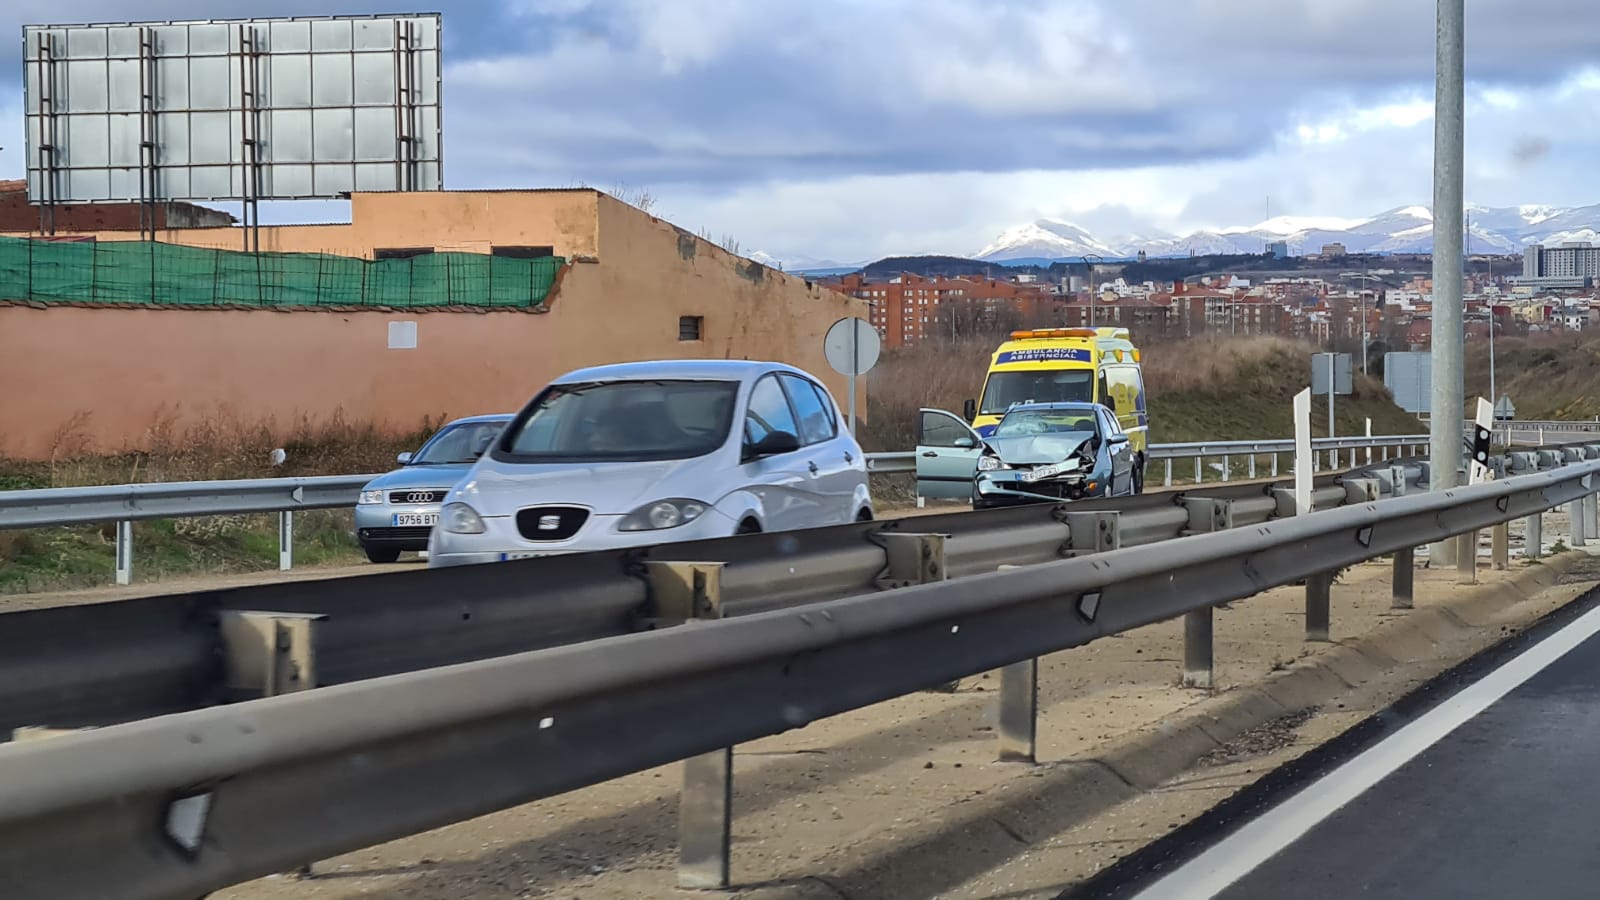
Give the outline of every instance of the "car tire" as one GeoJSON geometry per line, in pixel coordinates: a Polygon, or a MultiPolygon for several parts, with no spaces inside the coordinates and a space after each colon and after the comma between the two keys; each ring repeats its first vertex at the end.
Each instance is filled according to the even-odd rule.
{"type": "Polygon", "coordinates": [[[377,564],[391,564],[397,562],[401,553],[399,549],[374,546],[364,546],[363,549],[370,562],[377,564]]]}
{"type": "Polygon", "coordinates": [[[1144,462],[1141,460],[1136,462],[1132,472],[1132,476],[1131,495],[1141,495],[1144,491],[1144,462]]]}

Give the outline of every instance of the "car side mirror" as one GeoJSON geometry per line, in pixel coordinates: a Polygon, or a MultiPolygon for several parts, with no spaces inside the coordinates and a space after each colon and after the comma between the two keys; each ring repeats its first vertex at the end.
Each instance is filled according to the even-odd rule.
{"type": "Polygon", "coordinates": [[[976,417],[977,409],[975,400],[969,398],[964,402],[963,409],[963,413],[965,418],[968,422],[972,422],[976,417]]]}
{"type": "Polygon", "coordinates": [[[1102,402],[1111,411],[1115,412],[1117,408],[1117,404],[1115,399],[1113,396],[1107,395],[1102,402]]]}
{"type": "Polygon", "coordinates": [[[1130,440],[1125,433],[1113,434],[1108,438],[1108,442],[1113,445],[1124,444],[1130,440]]]}
{"type": "Polygon", "coordinates": [[[401,465],[409,465],[414,457],[412,452],[407,451],[399,454],[398,453],[397,460],[401,465]]]}
{"type": "Polygon", "coordinates": [[[800,450],[800,444],[796,435],[783,431],[774,431],[769,433],[754,445],[749,448],[746,455],[748,459],[753,459],[784,454],[800,450]]]}
{"type": "Polygon", "coordinates": [[[960,449],[972,449],[978,446],[978,441],[969,435],[962,435],[954,439],[953,446],[960,449]]]}

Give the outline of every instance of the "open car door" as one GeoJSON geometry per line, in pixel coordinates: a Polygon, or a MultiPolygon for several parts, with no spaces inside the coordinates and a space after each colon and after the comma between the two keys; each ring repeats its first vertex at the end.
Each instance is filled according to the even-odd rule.
{"type": "Polygon", "coordinates": [[[965,420],[950,412],[923,408],[919,414],[919,431],[916,453],[917,494],[920,498],[970,500],[983,441],[965,420]]]}

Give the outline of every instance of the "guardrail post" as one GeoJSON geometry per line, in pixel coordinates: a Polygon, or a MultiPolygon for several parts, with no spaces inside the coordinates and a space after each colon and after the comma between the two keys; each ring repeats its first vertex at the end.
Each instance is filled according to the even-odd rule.
{"type": "Polygon", "coordinates": [[[1272,455],[1271,474],[1275,479],[1279,474],[1279,454],[1275,452],[1272,455]]]}
{"type": "MultiPolygon", "coordinates": [[[[1033,764],[1037,762],[1038,680],[1038,658],[1033,658],[1002,667],[996,720],[999,745],[998,759],[1002,762],[1019,762],[1033,764]]],[[[1006,571],[1022,567],[1002,564],[998,571],[1006,571]]]]}
{"type": "MultiPolygon", "coordinates": [[[[721,890],[730,886],[733,765],[733,748],[729,746],[684,760],[680,811],[677,880],[679,888],[721,890]]],[[[717,619],[723,617],[720,584],[723,563],[664,561],[646,563],[655,624],[671,626],[698,619],[717,619]]]]}
{"type": "Polygon", "coordinates": [[[1586,502],[1582,497],[1568,504],[1568,511],[1572,543],[1572,547],[1583,547],[1587,545],[1586,524],[1586,502]]]}
{"type": "Polygon", "coordinates": [[[1068,510],[1062,518],[1069,528],[1069,546],[1073,556],[1110,551],[1120,549],[1120,513],[1115,510],[1105,510],[1082,512],[1075,512],[1068,510]]]}
{"type": "Polygon", "coordinates": [[[311,689],[316,686],[316,663],[314,639],[317,624],[328,617],[322,614],[267,611],[222,610],[219,622],[224,651],[227,689],[231,699],[242,700],[274,696],[311,689]]]}
{"type": "Polygon", "coordinates": [[[1412,609],[1414,605],[1414,548],[1405,548],[1396,552],[1393,557],[1392,608],[1398,610],[1412,609]]]}
{"type": "MultiPolygon", "coordinates": [[[[1181,682],[1183,686],[1210,690],[1214,685],[1214,607],[1186,612],[1184,619],[1184,666],[1181,682]]],[[[1233,527],[1231,502],[1209,498],[1186,497],[1183,502],[1190,516],[1186,534],[1197,534],[1228,530],[1233,527]]]]}
{"type": "Polygon", "coordinates": [[[1493,527],[1491,540],[1492,548],[1492,565],[1495,570],[1505,570],[1509,568],[1509,523],[1501,523],[1493,527]]]}
{"type": "Polygon", "coordinates": [[[1203,456],[1196,456],[1194,461],[1195,465],[1195,484],[1203,484],[1203,456]]]}
{"type": "Polygon", "coordinates": [[[117,521],[115,535],[115,583],[120,586],[130,585],[132,576],[132,560],[133,550],[131,521],[117,521]]]}
{"type": "Polygon", "coordinates": [[[1229,455],[1225,454],[1221,457],[1222,467],[1221,481],[1226,482],[1230,481],[1230,467],[1231,463],[1229,455]]]}
{"type": "Polygon", "coordinates": [[[1456,583],[1466,585],[1476,583],[1478,531],[1471,531],[1457,537],[1457,576],[1456,583]]]}
{"type": "Polygon", "coordinates": [[[1253,453],[1249,456],[1248,469],[1248,478],[1254,481],[1257,477],[1257,456],[1253,453]]]}
{"type": "MultiPolygon", "coordinates": [[[[322,614],[257,611],[223,610],[219,621],[224,650],[227,692],[233,700],[274,696],[308,690],[316,686],[316,660],[314,640],[317,623],[328,618],[322,614]]],[[[313,873],[313,864],[308,863],[294,869],[291,874],[309,878],[313,873]]]]}
{"type": "Polygon", "coordinates": [[[874,584],[884,590],[946,580],[945,557],[945,545],[948,536],[943,534],[884,532],[878,535],[885,549],[886,567],[874,584]]]}
{"type": "Polygon", "coordinates": [[[1305,621],[1307,642],[1328,642],[1330,638],[1331,587],[1333,582],[1333,573],[1319,573],[1306,579],[1305,621]]]}
{"type": "Polygon", "coordinates": [[[1534,513],[1527,518],[1525,528],[1525,556],[1529,559],[1539,559],[1543,557],[1542,513],[1534,513]]]}
{"type": "Polygon", "coordinates": [[[284,510],[278,513],[279,571],[290,571],[293,566],[293,528],[292,511],[284,510]]]}
{"type": "Polygon", "coordinates": [[[1173,482],[1173,460],[1169,456],[1165,461],[1165,469],[1164,486],[1171,487],[1173,482]]]}

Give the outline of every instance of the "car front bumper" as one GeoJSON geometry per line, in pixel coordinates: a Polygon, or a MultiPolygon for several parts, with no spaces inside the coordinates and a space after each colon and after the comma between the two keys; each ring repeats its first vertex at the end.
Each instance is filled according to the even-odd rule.
{"type": "Polygon", "coordinates": [[[735,532],[735,522],[712,508],[694,521],[675,528],[644,531],[619,531],[618,526],[624,517],[620,515],[592,515],[572,538],[556,541],[529,541],[518,530],[514,516],[482,517],[486,530],[481,534],[457,534],[435,528],[427,547],[429,568],[438,568],[508,561],[514,559],[650,546],[659,544],[729,537],[735,532]]]}
{"type": "Polygon", "coordinates": [[[1021,471],[999,470],[982,473],[975,479],[975,498],[986,503],[1023,503],[1072,501],[1100,495],[1104,490],[1103,482],[1082,476],[1050,479],[1033,482],[1021,481],[1021,471]]]}
{"type": "Polygon", "coordinates": [[[406,517],[419,516],[430,517],[436,522],[442,504],[394,504],[386,503],[358,505],[355,510],[355,525],[357,541],[364,547],[392,548],[407,551],[420,551],[428,548],[432,526],[415,524],[396,525],[396,515],[406,517]]]}

